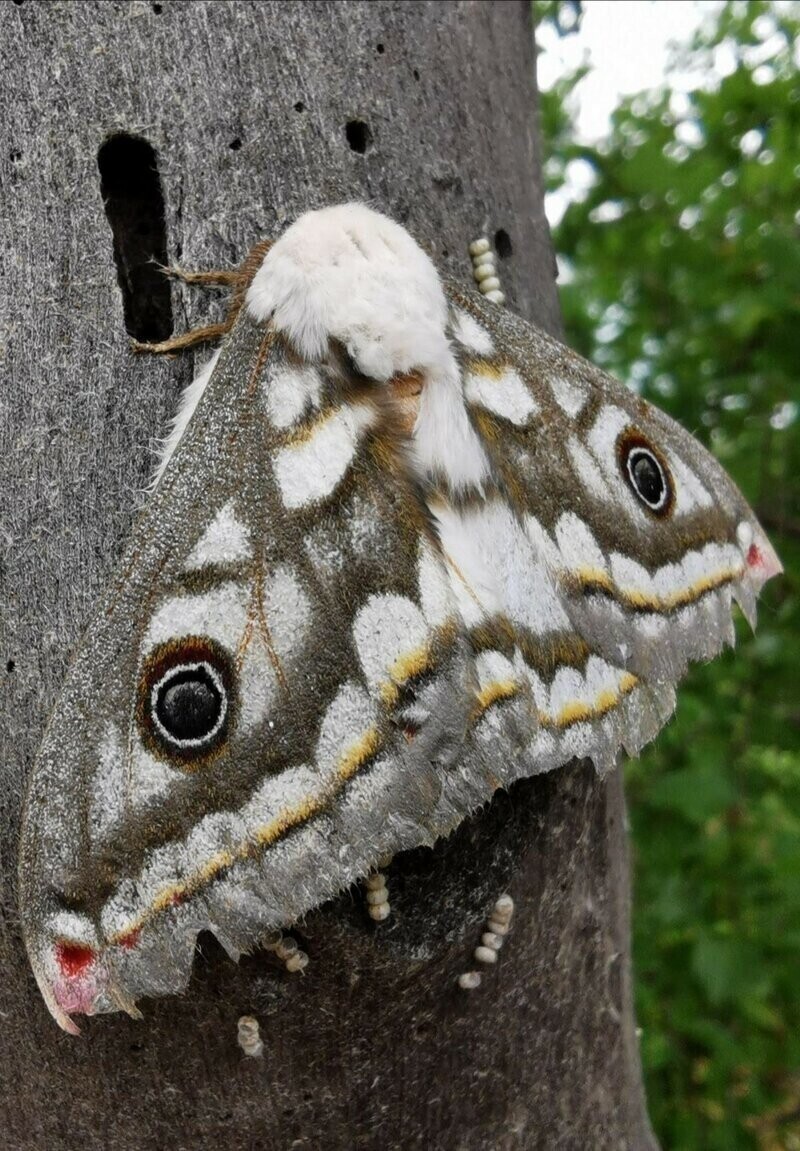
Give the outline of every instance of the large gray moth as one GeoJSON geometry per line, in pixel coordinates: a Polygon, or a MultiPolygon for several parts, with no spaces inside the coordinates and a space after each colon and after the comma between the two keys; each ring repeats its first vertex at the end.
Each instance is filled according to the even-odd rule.
{"type": "Polygon", "coordinates": [[[733,640],[731,600],[754,622],[756,595],[781,565],[749,507],[715,460],[675,422],[507,310],[442,281],[428,258],[402,227],[361,205],[344,205],[301,216],[262,257],[225,345],[187,391],[153,490],[119,569],[74,659],[29,782],[21,845],[20,902],[27,949],[46,1004],[63,1029],[76,1031],[72,1014],[136,1009],[137,998],[180,992],[187,984],[198,931],[211,930],[234,958],[365,874],[384,856],[436,840],[513,780],[590,757],[601,774],[652,739],[674,709],[674,687],[690,660],[708,659],[733,640]]]}

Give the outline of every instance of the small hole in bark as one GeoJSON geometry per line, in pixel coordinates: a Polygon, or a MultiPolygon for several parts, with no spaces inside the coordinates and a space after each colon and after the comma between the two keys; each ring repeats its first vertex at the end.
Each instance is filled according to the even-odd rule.
{"type": "Polygon", "coordinates": [[[133,1052],[141,1052],[144,1048],[144,1043],[140,1042],[133,1042],[129,1045],[129,1049],[133,1052]]]}
{"type": "Polygon", "coordinates": [[[6,667],[7,673],[11,674],[14,672],[16,665],[15,660],[9,659],[7,662],[6,667]]]}
{"type": "Polygon", "coordinates": [[[305,109],[305,104],[301,101],[297,101],[294,105],[294,110],[299,113],[303,112],[305,109]]]}
{"type": "Polygon", "coordinates": [[[372,142],[372,133],[370,127],[365,121],[359,120],[351,120],[346,124],[345,129],[346,138],[351,150],[360,154],[366,153],[372,142]]]}
{"type": "Polygon", "coordinates": [[[415,80],[418,81],[420,80],[420,75],[419,71],[415,68],[412,73],[415,80]]]}
{"type": "Polygon", "coordinates": [[[499,257],[505,260],[513,254],[513,246],[509,235],[506,230],[501,228],[496,231],[494,239],[495,248],[499,257]]]}
{"type": "Polygon", "coordinates": [[[23,0],[13,0],[13,3],[20,7],[24,0],[23,0]]]}
{"type": "Polygon", "coordinates": [[[10,161],[15,163],[20,161],[22,158],[22,152],[18,150],[13,150],[9,152],[9,157],[10,161]]]}
{"type": "Polygon", "coordinates": [[[155,150],[145,139],[118,133],[106,140],[98,151],[102,198],[113,236],[113,250],[122,297],[126,332],[140,341],[160,341],[172,333],[171,295],[169,283],[158,267],[167,263],[164,203],[155,150]]]}
{"type": "Polygon", "coordinates": [[[241,139],[237,137],[232,140],[229,145],[229,148],[234,151],[238,151],[242,147],[242,143],[241,139]]]}
{"type": "Polygon", "coordinates": [[[380,43],[379,42],[376,46],[376,52],[379,54],[384,54],[385,50],[384,44],[380,43]]]}
{"type": "Polygon", "coordinates": [[[161,14],[163,10],[163,7],[161,3],[152,3],[152,9],[155,14],[161,14]]]}

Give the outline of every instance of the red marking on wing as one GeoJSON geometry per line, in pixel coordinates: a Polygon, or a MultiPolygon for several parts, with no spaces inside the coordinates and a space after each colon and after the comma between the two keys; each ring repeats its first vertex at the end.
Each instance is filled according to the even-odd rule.
{"type": "Polygon", "coordinates": [[[95,952],[91,947],[82,944],[63,942],[59,942],[56,946],[56,958],[59,966],[64,975],[73,979],[79,977],[94,962],[95,952]]]}
{"type": "Polygon", "coordinates": [[[751,544],[747,554],[747,564],[751,567],[762,567],[766,565],[761,551],[757,545],[754,543],[751,544]]]}
{"type": "Polygon", "coordinates": [[[119,943],[123,948],[130,949],[134,948],[138,943],[141,932],[141,928],[134,928],[119,939],[119,943]]]}

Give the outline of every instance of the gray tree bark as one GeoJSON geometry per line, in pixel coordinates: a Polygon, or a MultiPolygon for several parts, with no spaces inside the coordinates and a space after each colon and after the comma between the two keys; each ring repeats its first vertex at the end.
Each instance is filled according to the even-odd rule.
{"type": "MultiPolygon", "coordinates": [[[[165,201],[166,244],[170,258],[194,267],[230,265],[304,209],[347,198],[364,198],[409,226],[443,268],[469,282],[468,242],[483,232],[506,231],[513,249],[500,266],[510,305],[551,331],[559,329],[553,258],[543,212],[532,35],[526,3],[40,2],[0,5],[0,104],[4,111],[0,240],[6,288],[0,298],[1,628],[0,765],[0,1144],[14,1151],[309,1147],[330,1149],[653,1148],[643,1101],[631,1002],[625,814],[619,774],[602,784],[585,764],[518,785],[435,849],[398,856],[389,871],[393,919],[376,930],[352,892],[308,916],[299,931],[312,960],[305,977],[288,976],[268,952],[234,966],[209,939],[202,943],[187,997],[144,1003],[144,1023],[115,1015],[85,1022],[80,1040],[58,1033],[39,997],[20,941],[14,881],[18,820],[26,777],[75,641],[127,535],[152,465],[152,449],[193,370],[192,356],[161,362],[131,356],[98,170],[98,149],[114,131],[143,137],[154,147],[165,201]],[[498,964],[476,993],[456,989],[493,902],[507,888],[517,903],[514,927],[498,964]],[[245,1060],[236,1043],[236,1020],[244,1012],[259,1017],[266,1050],[261,1060],[245,1060]]],[[[208,318],[210,301],[174,286],[171,302],[176,331],[208,318]]],[[[128,306],[146,291],[123,266],[128,306]]],[[[155,305],[169,327],[169,299],[155,305]]]]}

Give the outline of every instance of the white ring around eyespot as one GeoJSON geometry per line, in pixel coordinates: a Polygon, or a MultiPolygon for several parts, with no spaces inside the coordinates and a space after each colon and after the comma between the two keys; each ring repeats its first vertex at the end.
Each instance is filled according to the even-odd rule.
{"type": "Polygon", "coordinates": [[[665,507],[670,498],[670,485],[665,470],[655,454],[647,448],[638,444],[631,447],[627,452],[625,458],[625,464],[629,480],[634,493],[647,507],[654,511],[660,511],[665,507]],[[634,479],[632,464],[638,456],[646,456],[655,464],[662,481],[662,493],[658,502],[651,502],[641,493],[634,479]]]}
{"type": "Polygon", "coordinates": [[[155,728],[166,742],[179,749],[201,748],[207,744],[219,733],[226,719],[228,707],[228,695],[221,678],[215,668],[206,661],[188,663],[176,663],[152,686],[150,700],[150,713],[155,728]],[[157,706],[158,693],[164,683],[177,672],[197,671],[202,669],[213,682],[219,693],[221,701],[220,715],[211,731],[199,739],[178,740],[165,728],[158,717],[157,706]]]}

